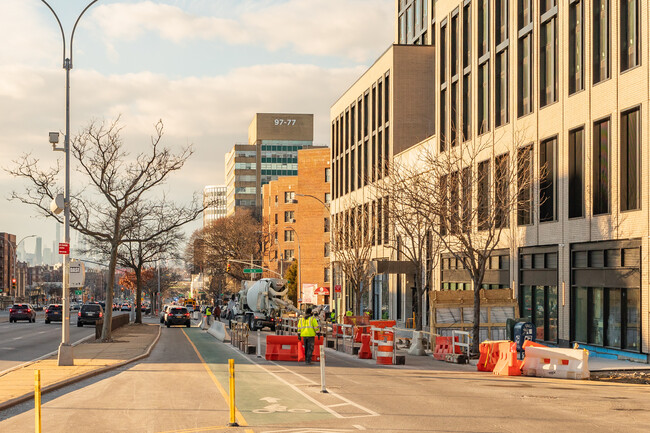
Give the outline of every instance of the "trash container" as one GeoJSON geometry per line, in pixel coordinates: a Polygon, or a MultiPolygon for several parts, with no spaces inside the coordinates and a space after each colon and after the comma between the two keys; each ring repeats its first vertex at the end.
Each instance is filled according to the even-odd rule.
{"type": "Polygon", "coordinates": [[[518,352],[522,352],[524,348],[522,348],[524,341],[528,340],[535,341],[536,332],[536,328],[534,324],[530,322],[521,322],[514,325],[514,340],[518,352]]]}

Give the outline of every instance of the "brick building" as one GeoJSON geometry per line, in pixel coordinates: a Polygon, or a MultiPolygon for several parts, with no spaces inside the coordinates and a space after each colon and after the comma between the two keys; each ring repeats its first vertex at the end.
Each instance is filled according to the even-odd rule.
{"type": "MultiPolygon", "coordinates": [[[[263,186],[263,229],[265,236],[264,267],[272,269],[280,273],[286,270],[293,260],[299,260],[300,278],[303,287],[308,284],[329,289],[331,277],[330,272],[329,231],[330,175],[329,148],[316,148],[298,151],[298,175],[281,177],[263,186]]],[[[319,296],[313,303],[323,304],[329,302],[328,296],[319,296]]],[[[298,296],[301,300],[301,291],[298,296]]]]}

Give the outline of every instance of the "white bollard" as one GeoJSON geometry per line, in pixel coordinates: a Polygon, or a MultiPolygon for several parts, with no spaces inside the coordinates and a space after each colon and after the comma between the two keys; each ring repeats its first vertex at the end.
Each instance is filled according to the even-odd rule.
{"type": "Polygon", "coordinates": [[[320,346],[320,364],[321,386],[321,393],[329,393],[326,389],[325,378],[325,349],[324,344],[320,346]]]}
{"type": "Polygon", "coordinates": [[[261,358],[261,330],[258,329],[257,332],[257,351],[256,349],[257,354],[257,358],[261,358]]]}

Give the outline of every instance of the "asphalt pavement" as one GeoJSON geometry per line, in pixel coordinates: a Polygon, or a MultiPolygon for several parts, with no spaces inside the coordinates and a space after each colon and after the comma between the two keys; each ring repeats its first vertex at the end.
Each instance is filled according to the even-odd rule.
{"type": "MultiPolygon", "coordinates": [[[[639,385],[526,377],[502,377],[476,371],[474,367],[449,364],[427,357],[407,358],[406,366],[382,366],[331,350],[326,351],[326,393],[321,393],[319,364],[307,365],[289,362],[271,362],[253,355],[246,355],[195,327],[158,328],[153,317],[151,325],[131,325],[116,331],[114,343],[83,344],[78,347],[97,360],[105,358],[100,351],[110,351],[113,362],[120,357],[127,360],[150,342],[151,329],[160,329],[160,338],[147,358],[128,364],[117,364],[115,369],[43,395],[43,430],[50,432],[70,431],[179,433],[231,431],[248,433],[349,432],[546,432],[550,430],[583,432],[645,432],[650,421],[650,413],[647,409],[647,386],[639,385]],[[237,418],[241,428],[228,428],[228,359],[235,359],[237,418]],[[149,338],[139,337],[146,330],[149,338]]],[[[0,431],[32,431],[34,424],[33,400],[0,412],[0,431]]]]}

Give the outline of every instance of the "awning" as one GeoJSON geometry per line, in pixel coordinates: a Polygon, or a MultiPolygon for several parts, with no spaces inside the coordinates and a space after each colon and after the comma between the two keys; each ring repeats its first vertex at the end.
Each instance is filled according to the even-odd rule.
{"type": "Polygon", "coordinates": [[[330,292],[328,287],[319,287],[314,290],[314,294],[317,295],[329,295],[330,293],[330,292]]]}

